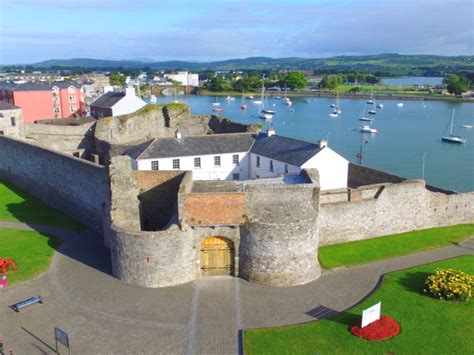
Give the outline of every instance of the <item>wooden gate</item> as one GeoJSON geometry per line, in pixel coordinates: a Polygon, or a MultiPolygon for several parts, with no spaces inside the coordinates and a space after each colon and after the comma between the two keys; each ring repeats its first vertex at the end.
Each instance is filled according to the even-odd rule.
{"type": "Polygon", "coordinates": [[[201,276],[222,275],[234,275],[234,269],[235,255],[233,242],[224,238],[218,237],[211,237],[201,242],[200,255],[201,276]]]}

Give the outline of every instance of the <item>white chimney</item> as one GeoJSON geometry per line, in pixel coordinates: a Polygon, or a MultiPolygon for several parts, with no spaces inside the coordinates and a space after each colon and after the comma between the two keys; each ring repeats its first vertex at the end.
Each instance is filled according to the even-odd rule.
{"type": "Polygon", "coordinates": [[[182,137],[182,135],[180,131],[178,130],[176,130],[175,135],[176,139],[180,140],[182,137]]]}
{"type": "Polygon", "coordinates": [[[269,128],[268,128],[267,132],[267,136],[270,137],[274,135],[275,135],[275,130],[271,127],[269,128]]]}
{"type": "Polygon", "coordinates": [[[132,86],[127,86],[125,90],[125,95],[128,96],[133,96],[131,95],[135,96],[135,88],[132,86]]]}
{"type": "Polygon", "coordinates": [[[328,146],[328,142],[327,140],[322,138],[321,140],[320,138],[319,144],[319,148],[321,149],[328,146]]]}

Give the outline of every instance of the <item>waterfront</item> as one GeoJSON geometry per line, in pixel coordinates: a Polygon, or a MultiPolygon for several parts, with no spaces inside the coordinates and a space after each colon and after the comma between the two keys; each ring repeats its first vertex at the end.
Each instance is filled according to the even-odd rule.
{"type": "MultiPolygon", "coordinates": [[[[422,178],[423,156],[426,151],[424,175],[429,184],[461,192],[474,191],[474,128],[466,129],[461,126],[465,124],[474,124],[474,103],[425,101],[404,101],[404,108],[397,107],[397,101],[391,100],[384,101],[384,108],[378,111],[373,126],[381,131],[377,134],[362,134],[357,130],[362,123],[358,118],[365,105],[366,99],[340,99],[342,114],[337,118],[329,118],[330,104],[335,103],[333,98],[309,98],[309,102],[305,102],[305,98],[295,98],[293,100],[294,113],[278,99],[268,99],[268,107],[277,111],[272,121],[277,134],[314,142],[323,137],[328,138],[331,147],[349,160],[357,162],[356,154],[359,152],[362,140],[363,152],[362,164],[409,178],[422,178]],[[441,137],[450,119],[454,107],[456,110],[454,132],[467,138],[468,142],[464,145],[454,145],[442,142],[441,137]]],[[[217,99],[221,103],[220,108],[224,109],[221,115],[234,121],[244,123],[266,123],[257,117],[258,106],[246,100],[248,111],[240,110],[241,97],[236,97],[234,101],[229,101],[222,97],[217,99]]],[[[188,104],[194,114],[212,114],[214,96],[178,96],[179,101],[188,104]]],[[[169,102],[175,98],[158,98],[158,103],[169,102]]]]}

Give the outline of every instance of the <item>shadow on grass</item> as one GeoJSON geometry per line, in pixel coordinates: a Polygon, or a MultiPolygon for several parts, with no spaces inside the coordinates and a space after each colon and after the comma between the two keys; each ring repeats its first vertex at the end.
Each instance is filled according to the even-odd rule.
{"type": "Polygon", "coordinates": [[[397,281],[405,290],[419,294],[425,294],[423,291],[425,279],[431,274],[427,272],[410,272],[405,274],[397,281]]]}

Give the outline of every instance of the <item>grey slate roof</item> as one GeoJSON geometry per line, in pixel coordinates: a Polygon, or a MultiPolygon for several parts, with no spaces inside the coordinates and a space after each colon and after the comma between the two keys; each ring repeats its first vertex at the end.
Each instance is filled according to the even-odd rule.
{"type": "Polygon", "coordinates": [[[297,166],[301,166],[303,164],[320,151],[319,145],[312,143],[285,137],[276,135],[268,137],[267,134],[260,133],[257,138],[251,149],[252,153],[263,156],[297,166]]]}
{"type": "Polygon", "coordinates": [[[0,110],[6,110],[19,109],[19,107],[4,101],[0,101],[0,110]]]}
{"type": "Polygon", "coordinates": [[[15,91],[37,91],[52,90],[52,88],[56,86],[62,89],[72,86],[76,88],[80,88],[79,84],[68,82],[29,82],[20,84],[16,84],[11,82],[0,82],[0,89],[5,89],[15,91]]]}
{"type": "Polygon", "coordinates": [[[221,154],[241,152],[248,152],[255,140],[255,134],[251,133],[240,133],[236,134],[217,134],[211,135],[183,137],[179,140],[175,138],[156,139],[144,149],[140,156],[139,149],[135,152],[135,156],[131,157],[142,159],[164,158],[201,155],[221,154]]]}
{"type": "Polygon", "coordinates": [[[125,97],[125,93],[123,92],[108,92],[100,96],[90,105],[92,109],[92,107],[105,108],[111,108],[124,97],[125,97]]]}

